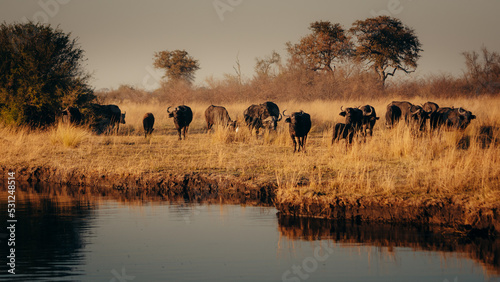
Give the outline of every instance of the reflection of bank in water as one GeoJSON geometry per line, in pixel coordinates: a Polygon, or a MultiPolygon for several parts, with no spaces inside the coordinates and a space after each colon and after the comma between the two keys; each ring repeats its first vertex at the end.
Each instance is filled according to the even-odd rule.
{"type": "MultiPolygon", "coordinates": [[[[98,204],[84,195],[77,197],[71,196],[59,188],[47,190],[39,186],[33,186],[19,183],[16,190],[16,208],[15,219],[17,220],[15,233],[16,237],[15,253],[16,257],[16,277],[20,281],[29,281],[41,273],[45,273],[52,279],[66,279],[80,275],[83,270],[76,266],[84,265],[85,257],[84,250],[91,232],[91,228],[96,217],[96,209],[98,204]]],[[[0,214],[6,214],[7,200],[7,191],[0,191],[0,214]]],[[[6,255],[9,245],[0,243],[0,252],[6,255]]],[[[0,281],[12,280],[14,276],[4,276],[3,271],[0,275],[0,281]]]]}
{"type": "Polygon", "coordinates": [[[278,214],[278,220],[280,236],[292,240],[316,241],[329,239],[336,243],[349,244],[360,244],[364,246],[373,246],[378,247],[390,257],[395,257],[395,248],[410,248],[417,250],[440,252],[444,258],[452,257],[457,254],[474,260],[480,263],[489,275],[500,275],[500,239],[495,237],[465,236],[453,233],[453,230],[432,226],[420,226],[408,224],[404,225],[400,224],[396,225],[373,223],[358,223],[354,221],[317,219],[313,218],[301,218],[278,214]]]}

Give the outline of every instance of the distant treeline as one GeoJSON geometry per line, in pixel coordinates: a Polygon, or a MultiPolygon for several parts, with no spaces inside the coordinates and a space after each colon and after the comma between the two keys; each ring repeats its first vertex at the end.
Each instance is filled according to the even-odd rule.
{"type": "Polygon", "coordinates": [[[281,68],[276,74],[265,76],[258,76],[245,80],[239,80],[237,75],[226,75],[224,79],[217,80],[209,79],[205,81],[206,86],[196,87],[186,83],[170,83],[166,82],[159,88],[153,91],[149,91],[124,84],[117,89],[96,91],[96,96],[104,102],[110,102],[119,103],[124,102],[147,103],[151,101],[156,101],[162,103],[188,103],[196,101],[217,104],[251,101],[283,101],[346,100],[364,100],[390,97],[410,100],[415,97],[438,98],[455,98],[489,96],[498,96],[500,92],[500,72],[486,75],[487,70],[500,70],[500,62],[496,62],[495,68],[480,67],[486,70],[478,72],[467,68],[463,76],[457,77],[445,74],[431,75],[421,78],[405,78],[401,80],[397,76],[383,88],[380,84],[378,78],[373,72],[367,71],[357,64],[347,64],[337,68],[334,74],[313,72],[314,71],[281,68]]]}
{"type": "Polygon", "coordinates": [[[60,29],[38,23],[28,23],[0,24],[0,106],[0,123],[41,127],[53,124],[66,106],[83,107],[96,101],[120,103],[126,100],[139,103],[156,102],[173,104],[188,103],[195,101],[217,104],[251,101],[270,101],[358,100],[386,97],[411,98],[415,96],[433,98],[468,97],[482,95],[498,95],[500,91],[500,55],[483,47],[481,52],[464,52],[465,66],[464,76],[458,77],[439,75],[416,79],[405,75],[415,72],[422,48],[414,31],[396,18],[382,16],[354,22],[348,31],[340,25],[325,21],[313,22],[310,26],[311,33],[301,38],[298,43],[287,42],[287,61],[282,63],[281,56],[274,51],[264,58],[256,58],[255,75],[247,79],[241,72],[238,59],[234,68],[236,74],[226,74],[223,79],[207,78],[202,86],[193,85],[195,71],[200,67],[198,61],[183,50],[163,51],[155,53],[154,67],[165,70],[165,80],[159,81],[159,89],[149,92],[140,87],[121,86],[117,89],[95,92],[89,84],[90,75],[83,67],[84,53],[77,41],[60,29]]]}

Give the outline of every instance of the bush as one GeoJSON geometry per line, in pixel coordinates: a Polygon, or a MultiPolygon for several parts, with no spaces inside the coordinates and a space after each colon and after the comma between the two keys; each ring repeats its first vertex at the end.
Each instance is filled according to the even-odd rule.
{"type": "Polygon", "coordinates": [[[4,22],[0,27],[0,74],[0,118],[7,124],[35,126],[44,126],[54,123],[57,115],[62,108],[68,106],[81,106],[94,98],[92,89],[87,85],[88,76],[82,70],[81,63],[84,51],[79,48],[75,39],[70,39],[70,34],[65,34],[59,29],[54,29],[49,25],[37,24],[31,22],[6,25],[4,22]]]}

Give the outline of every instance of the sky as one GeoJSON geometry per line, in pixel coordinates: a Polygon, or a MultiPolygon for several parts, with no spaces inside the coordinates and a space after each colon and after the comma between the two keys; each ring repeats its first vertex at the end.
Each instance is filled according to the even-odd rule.
{"type": "Polygon", "coordinates": [[[253,78],[256,59],[271,55],[273,49],[286,59],[286,42],[296,43],[304,36],[310,33],[309,23],[322,20],[340,24],[348,30],[354,21],[382,15],[388,15],[398,18],[406,25],[414,29],[422,45],[422,51],[417,70],[411,77],[424,77],[438,74],[461,75],[465,67],[462,52],[477,50],[484,46],[490,50],[500,52],[500,1],[496,0],[443,0],[439,1],[421,0],[341,0],[337,1],[317,0],[196,0],[157,1],[153,0],[48,0],[30,1],[0,0],[0,20],[7,23],[22,22],[30,20],[49,24],[71,34],[85,52],[84,68],[92,75],[91,85],[97,90],[105,88],[116,89],[122,84],[149,90],[157,88],[164,72],[153,68],[153,59],[155,52],[167,50],[185,50],[200,63],[200,69],[196,73],[195,85],[204,86],[207,78],[223,79],[224,74],[235,74],[234,68],[238,60],[244,78],[253,78]]]}

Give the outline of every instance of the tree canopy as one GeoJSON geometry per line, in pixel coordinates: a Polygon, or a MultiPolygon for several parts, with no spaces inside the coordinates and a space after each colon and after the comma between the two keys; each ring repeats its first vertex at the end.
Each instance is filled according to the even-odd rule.
{"type": "Polygon", "coordinates": [[[193,82],[195,78],[194,73],[200,68],[198,61],[189,55],[187,51],[183,50],[176,50],[172,51],[164,50],[166,51],[156,52],[154,56],[155,60],[154,63],[154,67],[162,69],[165,69],[166,73],[165,73],[164,77],[166,77],[171,81],[176,82],[182,80],[191,83],[193,82]]]}
{"type": "Polygon", "coordinates": [[[352,44],[350,38],[339,23],[333,24],[328,21],[316,21],[318,22],[311,23],[309,29],[313,32],[300,39],[300,43],[296,44],[287,43],[287,49],[291,57],[292,63],[302,65],[311,70],[316,71],[320,70],[328,72],[333,72],[335,66],[333,65],[336,60],[340,61],[348,57],[352,50],[352,44]]]}
{"type": "Polygon", "coordinates": [[[83,50],[79,48],[76,39],[71,39],[71,34],[67,34],[59,29],[54,29],[49,25],[37,24],[29,22],[25,23],[8,24],[4,23],[0,26],[0,85],[0,118],[4,123],[20,125],[42,126],[53,123],[62,108],[69,105],[76,106],[82,105],[95,98],[92,89],[86,84],[90,76],[84,72],[81,64],[83,59],[83,50]]]}
{"type": "Polygon", "coordinates": [[[410,73],[415,71],[420,54],[423,50],[414,30],[405,25],[398,19],[387,16],[380,16],[373,18],[369,18],[365,20],[359,20],[355,22],[350,30],[357,38],[357,46],[355,52],[355,58],[359,61],[367,61],[378,75],[383,86],[388,76],[393,76],[398,69],[406,73],[410,73]]]}

